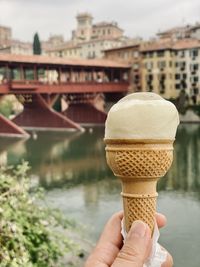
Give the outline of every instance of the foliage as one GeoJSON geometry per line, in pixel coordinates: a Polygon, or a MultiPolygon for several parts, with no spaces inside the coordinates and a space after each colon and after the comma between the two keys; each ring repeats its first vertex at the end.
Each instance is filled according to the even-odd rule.
{"type": "Polygon", "coordinates": [[[41,193],[41,190],[37,191],[36,198],[32,197],[29,192],[30,186],[27,177],[27,172],[29,168],[28,163],[24,162],[16,167],[1,167],[0,170],[0,248],[0,267],[41,267],[62,266],[60,260],[63,254],[73,249],[74,245],[69,239],[64,239],[62,231],[57,229],[61,226],[66,228],[73,227],[69,221],[63,219],[59,213],[40,206],[35,203],[41,193]]]}
{"type": "Polygon", "coordinates": [[[38,33],[35,33],[33,43],[33,54],[36,55],[40,55],[42,52],[41,47],[41,43],[40,42],[38,33]]]}
{"type": "Polygon", "coordinates": [[[2,100],[0,103],[0,114],[1,114],[8,118],[13,112],[13,105],[12,101],[7,99],[8,100],[2,100]]]}

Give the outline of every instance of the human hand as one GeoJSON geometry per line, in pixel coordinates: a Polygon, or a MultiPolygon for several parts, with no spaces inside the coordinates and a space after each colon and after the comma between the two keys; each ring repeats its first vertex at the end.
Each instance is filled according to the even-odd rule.
{"type": "MultiPolygon", "coordinates": [[[[138,221],[134,222],[128,234],[124,244],[122,239],[121,232],[121,221],[123,217],[123,212],[119,212],[114,214],[107,223],[96,246],[94,250],[89,257],[85,264],[85,267],[142,267],[144,263],[147,259],[151,251],[152,242],[150,230],[147,224],[143,223],[142,221],[138,221]]],[[[164,215],[157,213],[156,216],[156,220],[159,228],[163,227],[166,223],[166,219],[164,215]]],[[[162,265],[162,267],[173,267],[173,261],[171,256],[168,252],[166,261],[162,265]]]]}

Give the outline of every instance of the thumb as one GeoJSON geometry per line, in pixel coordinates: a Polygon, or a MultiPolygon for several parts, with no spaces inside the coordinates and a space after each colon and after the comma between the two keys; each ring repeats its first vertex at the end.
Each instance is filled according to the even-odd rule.
{"type": "Polygon", "coordinates": [[[150,252],[152,243],[150,230],[147,224],[146,224],[141,221],[135,221],[132,225],[132,226],[129,232],[125,241],[125,243],[114,262],[112,266],[113,267],[142,267],[148,256],[150,252]]]}

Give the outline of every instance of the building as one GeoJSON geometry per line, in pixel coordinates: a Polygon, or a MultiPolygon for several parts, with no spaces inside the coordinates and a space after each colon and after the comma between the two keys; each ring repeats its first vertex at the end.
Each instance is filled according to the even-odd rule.
{"type": "Polygon", "coordinates": [[[73,44],[73,42],[69,42],[64,42],[63,44],[53,47],[49,48],[44,51],[44,53],[50,56],[62,57],[73,58],[80,58],[81,56],[81,46],[73,44]]]}
{"type": "Polygon", "coordinates": [[[135,92],[140,91],[141,91],[142,87],[141,80],[141,59],[140,48],[140,44],[133,44],[131,45],[118,47],[104,50],[104,57],[107,59],[124,63],[126,63],[130,64],[131,68],[130,79],[130,83],[131,85],[130,90],[135,92]]]}
{"type": "Polygon", "coordinates": [[[191,38],[189,39],[184,39],[173,41],[172,40],[164,41],[158,40],[157,42],[144,44],[141,49],[142,59],[143,62],[141,71],[142,75],[142,89],[145,91],[152,91],[157,93],[168,99],[175,99],[180,96],[180,93],[184,91],[188,97],[191,102],[195,104],[200,102],[200,41],[191,38]]]}
{"type": "Polygon", "coordinates": [[[4,46],[8,45],[8,44],[10,41],[12,37],[12,31],[10,27],[0,26],[0,47],[4,47],[4,46]]]}
{"type": "Polygon", "coordinates": [[[2,47],[0,47],[0,53],[13,54],[30,55],[34,54],[33,53],[32,43],[28,42],[24,42],[17,40],[9,40],[11,41],[2,47]]]}
{"type": "Polygon", "coordinates": [[[159,32],[158,31],[157,36],[161,39],[171,39],[175,40],[180,39],[191,38],[200,40],[200,23],[196,23],[195,25],[189,25],[174,27],[165,31],[159,32]]]}
{"type": "Polygon", "coordinates": [[[64,39],[63,35],[51,35],[47,41],[42,41],[41,44],[42,48],[42,52],[44,55],[46,51],[56,48],[60,46],[64,45],[65,42],[64,39]]]}
{"type": "Polygon", "coordinates": [[[93,24],[93,18],[91,14],[87,13],[81,13],[76,16],[77,21],[77,25],[76,29],[72,31],[72,39],[56,47],[55,46],[50,48],[46,49],[45,53],[52,56],[69,57],[77,58],[76,57],[91,59],[92,58],[102,58],[104,55],[103,50],[119,46],[121,46],[127,38],[123,36],[123,30],[119,28],[118,24],[115,22],[102,22],[93,24]]]}
{"type": "Polygon", "coordinates": [[[111,48],[120,46],[122,43],[120,40],[111,38],[103,38],[105,39],[101,39],[91,40],[87,42],[82,42],[84,43],[79,44],[81,48],[81,57],[84,58],[92,59],[93,58],[103,58],[104,56],[104,49],[109,49],[111,48]]]}
{"type": "Polygon", "coordinates": [[[33,54],[32,48],[32,44],[29,42],[23,42],[19,40],[16,40],[12,38],[12,31],[10,27],[0,26],[0,53],[15,54],[22,54],[29,55],[33,54]]]}
{"type": "Polygon", "coordinates": [[[200,23],[196,23],[196,25],[190,27],[190,37],[193,38],[200,40],[200,23]]]}
{"type": "Polygon", "coordinates": [[[165,31],[158,32],[157,35],[160,39],[178,39],[189,38],[190,36],[190,26],[188,25],[186,26],[182,26],[174,27],[165,31]]]}
{"type": "Polygon", "coordinates": [[[93,40],[106,39],[114,39],[121,38],[123,35],[123,30],[119,28],[117,23],[115,22],[102,22],[94,24],[93,23],[93,18],[91,14],[89,13],[81,13],[76,16],[77,22],[77,27],[76,29],[72,31],[72,40],[76,41],[77,43],[86,42],[93,40]]]}

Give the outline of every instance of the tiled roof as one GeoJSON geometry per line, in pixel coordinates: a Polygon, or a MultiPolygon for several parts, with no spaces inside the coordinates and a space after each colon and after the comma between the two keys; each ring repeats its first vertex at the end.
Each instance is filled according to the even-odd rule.
{"type": "Polygon", "coordinates": [[[32,63],[48,65],[57,65],[78,66],[99,67],[104,67],[123,68],[127,68],[131,67],[127,64],[104,59],[71,59],[55,57],[44,56],[36,55],[24,55],[4,54],[0,54],[0,62],[6,62],[27,63],[32,63]]]}
{"type": "Polygon", "coordinates": [[[67,49],[76,49],[81,48],[81,46],[77,44],[75,44],[71,42],[67,42],[65,43],[58,45],[60,46],[54,47],[43,49],[48,52],[52,52],[59,51],[67,49]]]}
{"type": "Polygon", "coordinates": [[[147,43],[142,46],[141,51],[142,52],[165,50],[169,49],[174,50],[179,50],[196,48],[200,47],[200,41],[196,39],[192,39],[190,38],[188,39],[180,39],[176,41],[169,40],[167,41],[163,41],[159,40],[151,43],[147,43]]]}
{"type": "Polygon", "coordinates": [[[131,45],[127,45],[115,47],[103,50],[104,52],[115,51],[126,49],[131,48],[138,47],[141,45],[139,44],[133,44],[131,45]]]}
{"type": "Polygon", "coordinates": [[[200,41],[196,39],[183,39],[178,41],[173,45],[173,49],[178,50],[185,49],[196,48],[200,48],[200,41]]]}
{"type": "Polygon", "coordinates": [[[155,51],[162,50],[171,49],[172,47],[172,41],[170,40],[164,41],[158,40],[158,41],[143,43],[143,45],[141,47],[140,51],[142,52],[155,51]]]}
{"type": "Polygon", "coordinates": [[[165,31],[157,33],[157,35],[161,35],[172,34],[178,32],[185,32],[186,31],[191,27],[187,26],[176,26],[178,27],[174,27],[165,31]]]}

